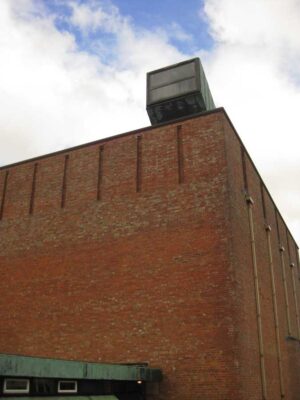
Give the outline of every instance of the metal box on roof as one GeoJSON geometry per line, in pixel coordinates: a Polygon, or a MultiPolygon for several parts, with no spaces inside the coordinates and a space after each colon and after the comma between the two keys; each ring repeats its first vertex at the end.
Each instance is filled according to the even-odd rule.
{"type": "Polygon", "coordinates": [[[150,120],[153,125],[164,122],[170,121],[174,119],[191,115],[204,111],[210,110],[215,108],[214,102],[208,85],[202,65],[199,58],[195,58],[147,73],[147,110],[150,120]]]}

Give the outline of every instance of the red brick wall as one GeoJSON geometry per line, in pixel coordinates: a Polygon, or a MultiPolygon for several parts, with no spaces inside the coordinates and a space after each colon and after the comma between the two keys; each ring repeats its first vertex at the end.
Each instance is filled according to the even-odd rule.
{"type": "MultiPolygon", "coordinates": [[[[249,228],[239,141],[222,110],[181,122],[130,134],[0,170],[0,196],[3,212],[0,224],[1,309],[0,352],[106,362],[147,362],[163,369],[164,379],[160,389],[161,399],[261,399],[261,387],[249,228]]],[[[255,198],[254,218],[260,281],[262,292],[263,331],[269,399],[279,398],[277,359],[274,348],[275,338],[265,232],[261,203],[260,179],[248,158],[246,162],[249,193],[255,198]]],[[[299,342],[286,340],[282,283],[280,279],[279,254],[273,203],[266,193],[268,217],[272,226],[272,239],[280,308],[280,323],[285,379],[289,398],[296,398],[297,378],[291,367],[299,360],[299,342]]],[[[290,275],[289,290],[293,331],[295,336],[296,319],[290,275]]],[[[296,253],[294,241],[289,235],[290,248],[289,257],[295,261],[296,253]]],[[[286,229],[280,219],[280,229],[286,229]]],[[[288,259],[286,265],[288,274],[290,268],[288,259]]]]}
{"type": "MultiPolygon", "coordinates": [[[[300,359],[299,332],[297,328],[295,300],[292,283],[290,263],[296,263],[296,245],[260,177],[253,163],[249,157],[228,119],[224,117],[223,121],[226,141],[226,149],[228,164],[232,242],[232,259],[236,276],[237,312],[238,317],[237,336],[239,355],[239,366],[242,379],[242,385],[243,399],[262,399],[262,385],[258,336],[258,328],[253,266],[249,220],[246,197],[250,195],[254,202],[252,206],[256,256],[258,271],[259,297],[261,312],[263,349],[265,368],[267,399],[281,399],[279,368],[275,331],[274,307],[273,303],[270,264],[267,236],[266,225],[271,225],[271,244],[274,272],[275,294],[278,311],[279,344],[282,358],[282,370],[285,398],[290,399],[299,399],[300,387],[299,363],[300,359]],[[285,248],[284,256],[291,324],[291,334],[296,340],[287,339],[288,334],[281,261],[279,249],[281,243],[285,248]],[[279,226],[280,241],[278,237],[276,218],[279,226]],[[287,238],[290,245],[290,251],[288,251],[287,238]],[[242,159],[244,153],[244,168],[242,159]]],[[[300,288],[295,266],[293,273],[295,277],[296,293],[297,300],[299,306],[300,288]]]]}

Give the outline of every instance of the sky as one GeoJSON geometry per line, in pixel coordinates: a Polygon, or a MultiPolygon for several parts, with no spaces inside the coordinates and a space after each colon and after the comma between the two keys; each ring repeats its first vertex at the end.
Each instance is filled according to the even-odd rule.
{"type": "Polygon", "coordinates": [[[299,116],[300,94],[300,0],[180,0],[0,0],[0,166],[102,138],[150,125],[145,108],[145,72],[193,57],[200,57],[216,104],[225,108],[295,238],[300,246],[300,120],[299,116]]]}

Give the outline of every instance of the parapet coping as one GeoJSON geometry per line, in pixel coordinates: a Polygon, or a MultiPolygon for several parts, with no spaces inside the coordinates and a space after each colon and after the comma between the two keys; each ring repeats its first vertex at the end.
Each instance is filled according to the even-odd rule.
{"type": "Polygon", "coordinates": [[[149,131],[154,130],[161,127],[176,124],[188,120],[193,119],[210,114],[217,113],[223,111],[227,117],[227,115],[223,107],[208,111],[199,113],[198,113],[188,117],[182,117],[171,121],[158,124],[154,126],[149,126],[145,127],[119,134],[100,139],[90,142],[84,143],[79,145],[49,153],[43,154],[43,155],[23,160],[3,166],[0,166],[0,170],[9,168],[23,164],[32,162],[55,156],[57,155],[66,153],[83,148],[95,145],[109,142],[119,138],[130,136],[138,135],[140,133],[149,131]]]}
{"type": "Polygon", "coordinates": [[[213,114],[222,113],[225,117],[230,125],[244,150],[260,179],[264,188],[268,194],[278,214],[282,220],[285,226],[296,245],[299,251],[299,247],[290,231],[275,202],[261,176],[251,157],[246,148],[233,124],[228,115],[224,107],[219,107],[212,110],[207,111],[198,113],[188,117],[182,117],[177,119],[152,126],[145,127],[119,134],[100,139],[90,142],[67,148],[50,153],[39,156],[33,158],[27,159],[3,166],[0,166],[0,171],[4,170],[27,163],[34,162],[48,158],[58,155],[63,154],[87,147],[99,144],[103,144],[112,141],[116,139],[125,137],[138,135],[140,133],[151,131],[165,126],[177,124],[190,120],[207,116],[213,114]]]}

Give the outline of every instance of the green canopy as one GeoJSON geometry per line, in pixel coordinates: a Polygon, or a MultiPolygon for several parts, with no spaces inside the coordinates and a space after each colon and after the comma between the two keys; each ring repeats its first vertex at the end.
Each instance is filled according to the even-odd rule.
{"type": "Polygon", "coordinates": [[[74,361],[24,356],[3,354],[0,354],[0,376],[19,377],[47,378],[70,379],[95,379],[100,380],[145,381],[160,381],[162,378],[162,373],[160,369],[155,368],[151,368],[144,364],[107,364],[92,362],[74,361]]]}

